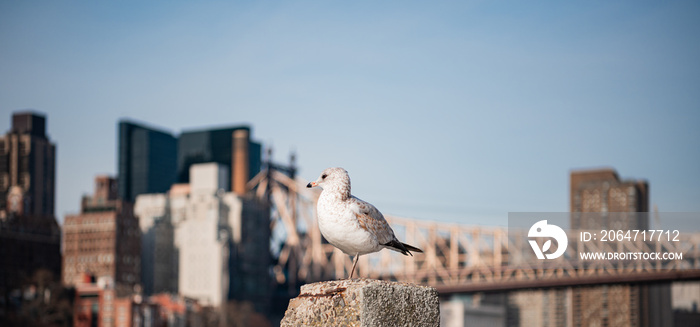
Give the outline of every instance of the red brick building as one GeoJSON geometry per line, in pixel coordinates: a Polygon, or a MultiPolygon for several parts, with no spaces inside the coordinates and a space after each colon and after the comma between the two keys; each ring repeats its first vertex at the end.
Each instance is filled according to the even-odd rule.
{"type": "Polygon", "coordinates": [[[77,215],[70,215],[66,217],[63,230],[64,234],[63,241],[64,248],[62,280],[65,285],[75,285],[81,278],[81,274],[86,273],[92,275],[97,279],[104,279],[111,282],[119,296],[132,294],[136,285],[140,283],[140,233],[138,223],[138,219],[134,217],[131,204],[117,199],[116,180],[106,176],[97,176],[94,197],[83,197],[81,213],[77,215]]]}

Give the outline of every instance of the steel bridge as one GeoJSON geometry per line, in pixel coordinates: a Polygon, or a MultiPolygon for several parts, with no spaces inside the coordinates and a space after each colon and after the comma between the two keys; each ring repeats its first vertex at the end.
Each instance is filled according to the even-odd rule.
{"type": "MultiPolygon", "coordinates": [[[[400,240],[425,250],[412,257],[386,251],[360,256],[356,277],[412,282],[436,287],[441,293],[477,292],[599,284],[656,282],[660,281],[700,279],[700,234],[683,234],[678,242],[660,240],[653,242],[611,242],[593,241],[583,242],[570,236],[568,248],[560,260],[533,260],[534,254],[527,241],[522,240],[528,231],[517,232],[498,227],[470,226],[453,223],[443,223],[385,216],[400,240]],[[661,252],[682,253],[683,261],[628,261],[601,260],[582,262],[577,258],[577,252],[661,252]]],[[[296,285],[323,280],[347,278],[352,265],[351,258],[326,242],[321,235],[317,225],[315,209],[320,190],[304,188],[308,181],[294,177],[294,169],[283,171],[268,165],[269,169],[264,170],[249,182],[248,187],[258,197],[272,204],[272,228],[284,235],[273,271],[278,284],[296,285]]]]}

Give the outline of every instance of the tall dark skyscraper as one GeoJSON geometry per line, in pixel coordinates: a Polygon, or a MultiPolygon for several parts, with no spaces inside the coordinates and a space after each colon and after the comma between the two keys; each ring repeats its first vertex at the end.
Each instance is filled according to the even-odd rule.
{"type": "Polygon", "coordinates": [[[176,182],[177,162],[177,140],[172,134],[162,131],[127,121],[119,121],[118,167],[119,165],[118,188],[120,198],[133,203],[137,195],[148,193],[164,193],[176,182]]]}
{"type": "Polygon", "coordinates": [[[235,126],[224,128],[184,132],[180,135],[178,143],[178,182],[183,183],[189,182],[189,170],[191,165],[198,163],[215,162],[225,166],[230,169],[231,183],[230,181],[231,191],[241,194],[245,192],[245,184],[260,171],[261,163],[261,144],[250,140],[250,126],[235,126]]]}
{"type": "MultiPolygon", "coordinates": [[[[46,116],[31,112],[19,112],[12,115],[12,129],[4,136],[0,137],[0,299],[10,299],[15,291],[27,289],[35,273],[41,270],[50,272],[55,279],[59,276],[61,267],[60,229],[54,215],[55,183],[55,160],[56,146],[51,142],[46,134],[46,116]]],[[[0,320],[16,308],[22,302],[0,301],[0,320]]]]}
{"type": "Polygon", "coordinates": [[[40,114],[29,112],[19,112],[12,115],[12,128],[5,136],[0,138],[0,218],[5,217],[12,213],[19,215],[54,216],[55,182],[55,146],[48,138],[46,134],[46,117],[40,114]]]}

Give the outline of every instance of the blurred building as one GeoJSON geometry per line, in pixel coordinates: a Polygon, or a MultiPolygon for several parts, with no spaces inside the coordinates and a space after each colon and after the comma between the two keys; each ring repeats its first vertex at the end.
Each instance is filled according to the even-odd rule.
{"type": "Polygon", "coordinates": [[[219,307],[228,299],[229,284],[230,280],[229,263],[231,248],[232,227],[235,223],[236,213],[240,214],[240,207],[235,207],[238,203],[232,201],[231,192],[227,198],[224,190],[228,188],[228,175],[224,166],[213,163],[193,165],[191,170],[190,187],[190,198],[187,209],[188,217],[178,225],[177,234],[177,244],[180,256],[179,265],[179,289],[181,294],[197,299],[207,305],[219,307]]]}
{"type": "Polygon", "coordinates": [[[7,294],[14,289],[23,288],[28,281],[29,277],[39,270],[45,270],[51,273],[53,279],[58,280],[61,273],[61,230],[54,217],[38,216],[20,216],[10,215],[6,220],[0,220],[0,296],[7,294]]]}
{"type": "Polygon", "coordinates": [[[614,169],[599,169],[597,170],[584,170],[572,172],[570,176],[570,209],[572,214],[571,219],[571,229],[620,229],[624,230],[631,229],[643,230],[649,228],[649,223],[647,215],[635,215],[630,213],[648,212],[649,206],[649,186],[646,180],[621,180],[614,169]],[[600,215],[587,215],[585,219],[574,213],[600,213],[600,215]]]}
{"type": "Polygon", "coordinates": [[[230,190],[238,194],[245,194],[245,184],[260,171],[261,163],[261,144],[251,140],[250,126],[239,126],[215,129],[182,132],[178,140],[178,183],[187,183],[191,180],[189,175],[191,165],[199,163],[215,162],[226,167],[229,172],[230,182],[230,190]]]}
{"type": "Polygon", "coordinates": [[[673,326],[678,327],[683,327],[698,326],[700,319],[700,282],[696,281],[685,281],[681,282],[674,282],[672,285],[672,297],[671,301],[673,310],[674,320],[673,326]]]}
{"type": "Polygon", "coordinates": [[[506,320],[507,316],[505,303],[507,298],[504,293],[491,293],[487,294],[481,293],[473,294],[454,294],[446,298],[440,299],[440,325],[444,327],[462,327],[466,326],[473,327],[485,327],[506,326],[506,320]]]}
{"type": "Polygon", "coordinates": [[[176,180],[177,158],[177,138],[167,132],[127,121],[119,121],[118,165],[118,177],[119,197],[123,200],[133,203],[137,195],[149,193],[162,193],[167,191],[176,180]]]}
{"type": "Polygon", "coordinates": [[[190,326],[194,327],[207,326],[203,308],[195,300],[168,294],[160,294],[145,298],[138,294],[132,295],[118,296],[113,287],[104,277],[96,280],[90,274],[82,274],[81,280],[74,285],[76,290],[74,304],[73,323],[74,327],[90,327],[94,326],[109,327],[181,327],[190,326]]]}
{"type": "Polygon", "coordinates": [[[99,310],[100,308],[100,289],[95,282],[94,284],[91,276],[87,274],[82,274],[82,280],[75,280],[74,285],[76,290],[74,303],[73,324],[75,327],[92,326],[98,325],[99,310]]]}
{"type": "Polygon", "coordinates": [[[507,326],[533,326],[548,327],[571,326],[570,307],[571,289],[557,289],[553,288],[542,290],[523,290],[510,292],[508,297],[507,314],[508,317],[507,326]]]}
{"type": "Polygon", "coordinates": [[[107,176],[98,176],[95,180],[95,192],[92,197],[84,196],[82,202],[80,215],[69,215],[65,218],[64,227],[63,247],[64,251],[62,280],[65,285],[74,285],[78,282],[83,280],[83,274],[89,274],[98,279],[108,281],[113,284],[119,296],[130,294],[134,291],[134,287],[140,283],[140,235],[138,227],[138,220],[134,217],[131,204],[117,198],[117,184],[115,179],[107,176]]]}
{"type": "MultiPolygon", "coordinates": [[[[81,273],[74,285],[75,289],[75,297],[73,309],[73,326],[78,327],[82,327],[101,326],[105,327],[117,326],[114,304],[116,299],[115,293],[109,277],[101,277],[96,281],[93,276],[87,273],[81,273]]],[[[119,326],[130,326],[122,315],[119,326]]]]}
{"type": "Polygon", "coordinates": [[[61,232],[54,215],[55,181],[55,147],[46,134],[46,118],[42,115],[30,112],[13,113],[11,130],[5,135],[0,137],[0,321],[5,311],[10,295],[32,286],[30,278],[40,270],[49,272],[52,278],[57,280],[60,275],[60,240],[61,232]]]}
{"type": "Polygon", "coordinates": [[[190,166],[199,163],[215,162],[227,167],[230,179],[229,184],[230,190],[240,194],[246,193],[245,184],[261,170],[261,144],[252,140],[250,127],[245,125],[203,130],[186,131],[177,137],[167,132],[128,121],[119,121],[118,165],[119,169],[119,197],[133,203],[139,194],[165,193],[175,182],[188,183],[190,166]]]}
{"type": "MultiPolygon", "coordinates": [[[[615,170],[611,169],[573,171],[570,176],[570,195],[571,229],[617,229],[621,230],[634,229],[641,230],[649,228],[648,215],[628,215],[623,213],[648,212],[649,204],[649,184],[643,180],[621,180],[615,170]],[[577,212],[596,212],[601,214],[591,220],[583,220],[577,212]]],[[[604,285],[589,287],[573,287],[571,295],[572,326],[667,326],[672,324],[672,314],[670,304],[670,285],[604,285]]]]}
{"type": "Polygon", "coordinates": [[[162,325],[173,327],[179,327],[192,326],[191,321],[188,325],[187,321],[188,311],[190,317],[198,312],[194,310],[196,302],[190,299],[188,300],[183,297],[170,294],[161,293],[148,297],[148,302],[157,305],[158,309],[159,319],[162,323],[162,325]]]}
{"type": "MultiPolygon", "coordinates": [[[[269,248],[270,237],[269,216],[269,207],[246,195],[242,196],[229,191],[229,167],[216,163],[192,164],[189,175],[190,184],[175,184],[168,194],[150,194],[137,197],[135,211],[141,221],[143,249],[142,257],[155,259],[143,261],[144,267],[143,272],[144,290],[161,291],[167,286],[159,281],[171,280],[175,275],[164,268],[177,264],[177,293],[195,299],[206,305],[220,307],[228,300],[250,301],[255,304],[256,310],[264,312],[269,305],[271,280],[268,269],[271,263],[269,248]],[[168,240],[174,231],[174,241],[169,244],[163,240],[168,240]]],[[[170,282],[166,291],[175,292],[175,286],[170,282]]]]}
{"type": "MultiPolygon", "coordinates": [[[[559,289],[518,291],[510,292],[508,300],[508,325],[521,326],[668,326],[674,322],[670,305],[671,297],[669,284],[641,285],[627,285],[615,284],[610,285],[573,287],[559,289]]],[[[649,186],[646,180],[621,180],[614,169],[589,170],[573,171],[570,176],[570,229],[614,229],[618,230],[635,229],[643,230],[649,227],[648,215],[633,214],[639,212],[647,212],[649,207],[649,186]],[[599,213],[583,215],[578,213],[599,213]]]]}
{"type": "Polygon", "coordinates": [[[177,293],[178,273],[177,253],[174,244],[174,236],[175,226],[172,222],[170,197],[164,193],[158,194],[144,194],[137,196],[134,208],[134,213],[139,219],[141,235],[141,280],[144,294],[149,295],[159,293],[177,293]]]}
{"type": "Polygon", "coordinates": [[[54,217],[55,179],[55,146],[48,138],[46,134],[46,118],[42,115],[30,112],[13,113],[12,120],[12,128],[4,137],[0,137],[0,220],[12,213],[18,215],[54,217]]]}

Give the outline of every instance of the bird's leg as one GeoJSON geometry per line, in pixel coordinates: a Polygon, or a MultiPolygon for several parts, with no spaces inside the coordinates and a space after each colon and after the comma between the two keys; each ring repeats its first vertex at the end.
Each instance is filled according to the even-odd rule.
{"type": "Polygon", "coordinates": [[[358,254],[356,254],[354,259],[353,264],[351,271],[351,273],[349,279],[352,279],[354,271],[356,267],[358,260],[359,256],[359,252],[358,254]]]}

